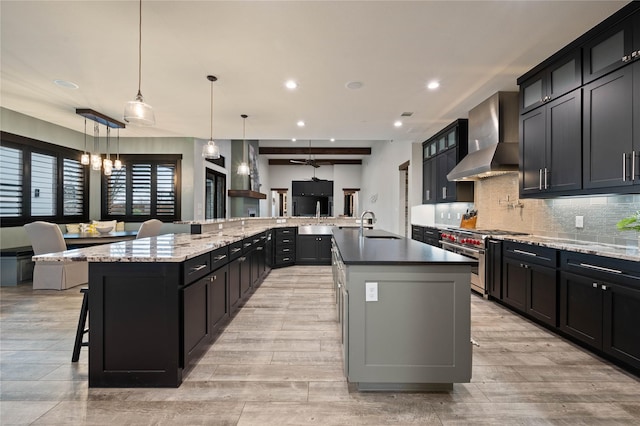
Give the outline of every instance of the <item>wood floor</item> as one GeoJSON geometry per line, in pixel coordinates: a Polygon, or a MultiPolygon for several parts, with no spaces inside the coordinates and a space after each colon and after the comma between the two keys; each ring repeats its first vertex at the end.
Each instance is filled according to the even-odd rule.
{"type": "Polygon", "coordinates": [[[474,346],[472,383],[456,384],[451,393],[359,393],[350,388],[343,377],[330,267],[297,267],[273,270],[267,279],[225,329],[178,389],[99,389],[87,387],[87,349],[83,347],[79,363],[70,362],[81,297],[78,288],[62,291],[33,291],[30,285],[0,288],[0,424],[123,425],[179,424],[184,425],[307,425],[466,424],[525,425],[572,424],[587,425],[640,424],[640,380],[495,304],[472,296],[472,338],[479,346],[474,346]]]}

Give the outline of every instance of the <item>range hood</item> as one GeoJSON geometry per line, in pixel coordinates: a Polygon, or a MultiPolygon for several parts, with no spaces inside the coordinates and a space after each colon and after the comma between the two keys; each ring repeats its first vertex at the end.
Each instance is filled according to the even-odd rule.
{"type": "Polygon", "coordinates": [[[468,126],[468,153],[452,170],[446,177],[450,181],[476,180],[509,172],[517,172],[519,159],[518,142],[518,92],[498,92],[469,111],[468,126]]]}

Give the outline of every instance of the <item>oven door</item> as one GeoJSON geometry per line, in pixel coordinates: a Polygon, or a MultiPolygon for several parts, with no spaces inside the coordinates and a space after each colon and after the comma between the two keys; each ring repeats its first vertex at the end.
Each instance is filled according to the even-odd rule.
{"type": "Polygon", "coordinates": [[[444,241],[440,241],[443,249],[452,252],[474,259],[478,261],[478,266],[471,266],[471,288],[483,295],[487,294],[484,281],[485,267],[485,254],[483,249],[478,249],[466,247],[444,241]]]}

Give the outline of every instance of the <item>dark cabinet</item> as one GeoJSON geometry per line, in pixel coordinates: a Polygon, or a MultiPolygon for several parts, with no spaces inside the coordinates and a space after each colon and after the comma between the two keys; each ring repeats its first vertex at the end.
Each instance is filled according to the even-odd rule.
{"type": "Polygon", "coordinates": [[[473,182],[449,182],[446,176],[468,152],[468,119],[459,119],[454,122],[423,143],[423,204],[446,202],[473,202],[473,182]]]}
{"type": "Polygon", "coordinates": [[[292,196],[333,196],[333,181],[325,180],[319,180],[315,181],[312,180],[308,181],[292,181],[292,196]]]}
{"type": "Polygon", "coordinates": [[[502,241],[489,239],[486,244],[485,257],[485,280],[487,291],[490,297],[497,299],[502,300],[502,241]]]}
{"type": "Polygon", "coordinates": [[[424,227],[417,225],[412,225],[412,239],[420,242],[424,242],[424,227]]]}
{"type": "Polygon", "coordinates": [[[211,323],[209,315],[211,310],[210,304],[211,300],[211,289],[209,277],[205,277],[186,287],[182,292],[183,307],[183,354],[184,366],[188,365],[195,356],[199,348],[207,342],[211,340],[211,323]]]}
{"type": "Polygon", "coordinates": [[[436,247],[440,247],[440,233],[439,229],[431,227],[424,227],[423,236],[424,234],[424,242],[428,244],[436,247]]]}
{"type": "Polygon", "coordinates": [[[296,247],[296,264],[305,265],[331,265],[331,235],[298,235],[296,247]]]}
{"type": "Polygon", "coordinates": [[[640,293],[640,268],[637,262],[628,261],[570,252],[563,252],[561,256],[560,301],[560,330],[591,347],[604,353],[636,369],[640,369],[640,293]]]}
{"type": "Polygon", "coordinates": [[[584,188],[595,188],[629,187],[640,182],[638,165],[640,149],[640,135],[634,134],[640,131],[639,113],[633,109],[640,106],[639,89],[635,86],[640,86],[640,63],[622,68],[589,84],[584,87],[584,137],[583,141],[584,161],[584,188]]]}
{"type": "Polygon", "coordinates": [[[581,60],[580,49],[576,49],[561,59],[555,62],[534,76],[520,83],[520,112],[525,113],[557,98],[579,87],[582,81],[582,64],[581,60]]]}
{"type": "Polygon", "coordinates": [[[557,292],[557,279],[556,275],[557,257],[557,250],[549,248],[512,242],[504,242],[503,269],[504,274],[502,298],[503,302],[551,326],[557,326],[557,292]]]}
{"type": "Polygon", "coordinates": [[[520,117],[520,193],[524,196],[534,196],[549,192],[556,193],[582,189],[582,171],[581,152],[582,148],[581,103],[581,89],[569,93],[525,114],[520,117]]]}
{"type": "Polygon", "coordinates": [[[209,274],[211,300],[210,303],[210,321],[212,330],[217,329],[223,320],[224,320],[230,316],[229,295],[228,266],[226,265],[209,274]]]}
{"type": "Polygon", "coordinates": [[[296,261],[296,241],[297,227],[287,227],[285,228],[277,228],[274,232],[273,255],[272,267],[280,267],[293,265],[296,261]]]}

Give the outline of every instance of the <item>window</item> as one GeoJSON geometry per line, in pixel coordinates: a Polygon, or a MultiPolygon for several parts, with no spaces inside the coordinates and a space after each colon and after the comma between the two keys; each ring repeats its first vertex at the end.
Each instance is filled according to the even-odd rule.
{"type": "Polygon", "coordinates": [[[36,220],[42,220],[60,223],[80,222],[88,220],[88,167],[80,165],[79,158],[83,152],[1,131],[0,148],[0,217],[2,226],[20,226],[36,220]]]}
{"type": "Polygon", "coordinates": [[[111,176],[103,176],[103,192],[102,217],[106,219],[140,222],[152,218],[157,218],[164,221],[180,220],[180,155],[132,155],[120,155],[123,165],[122,169],[113,171],[111,176]]]}
{"type": "Polygon", "coordinates": [[[207,168],[206,172],[205,189],[205,219],[211,219],[226,218],[226,208],[225,204],[226,198],[226,176],[223,174],[207,168]]]}

